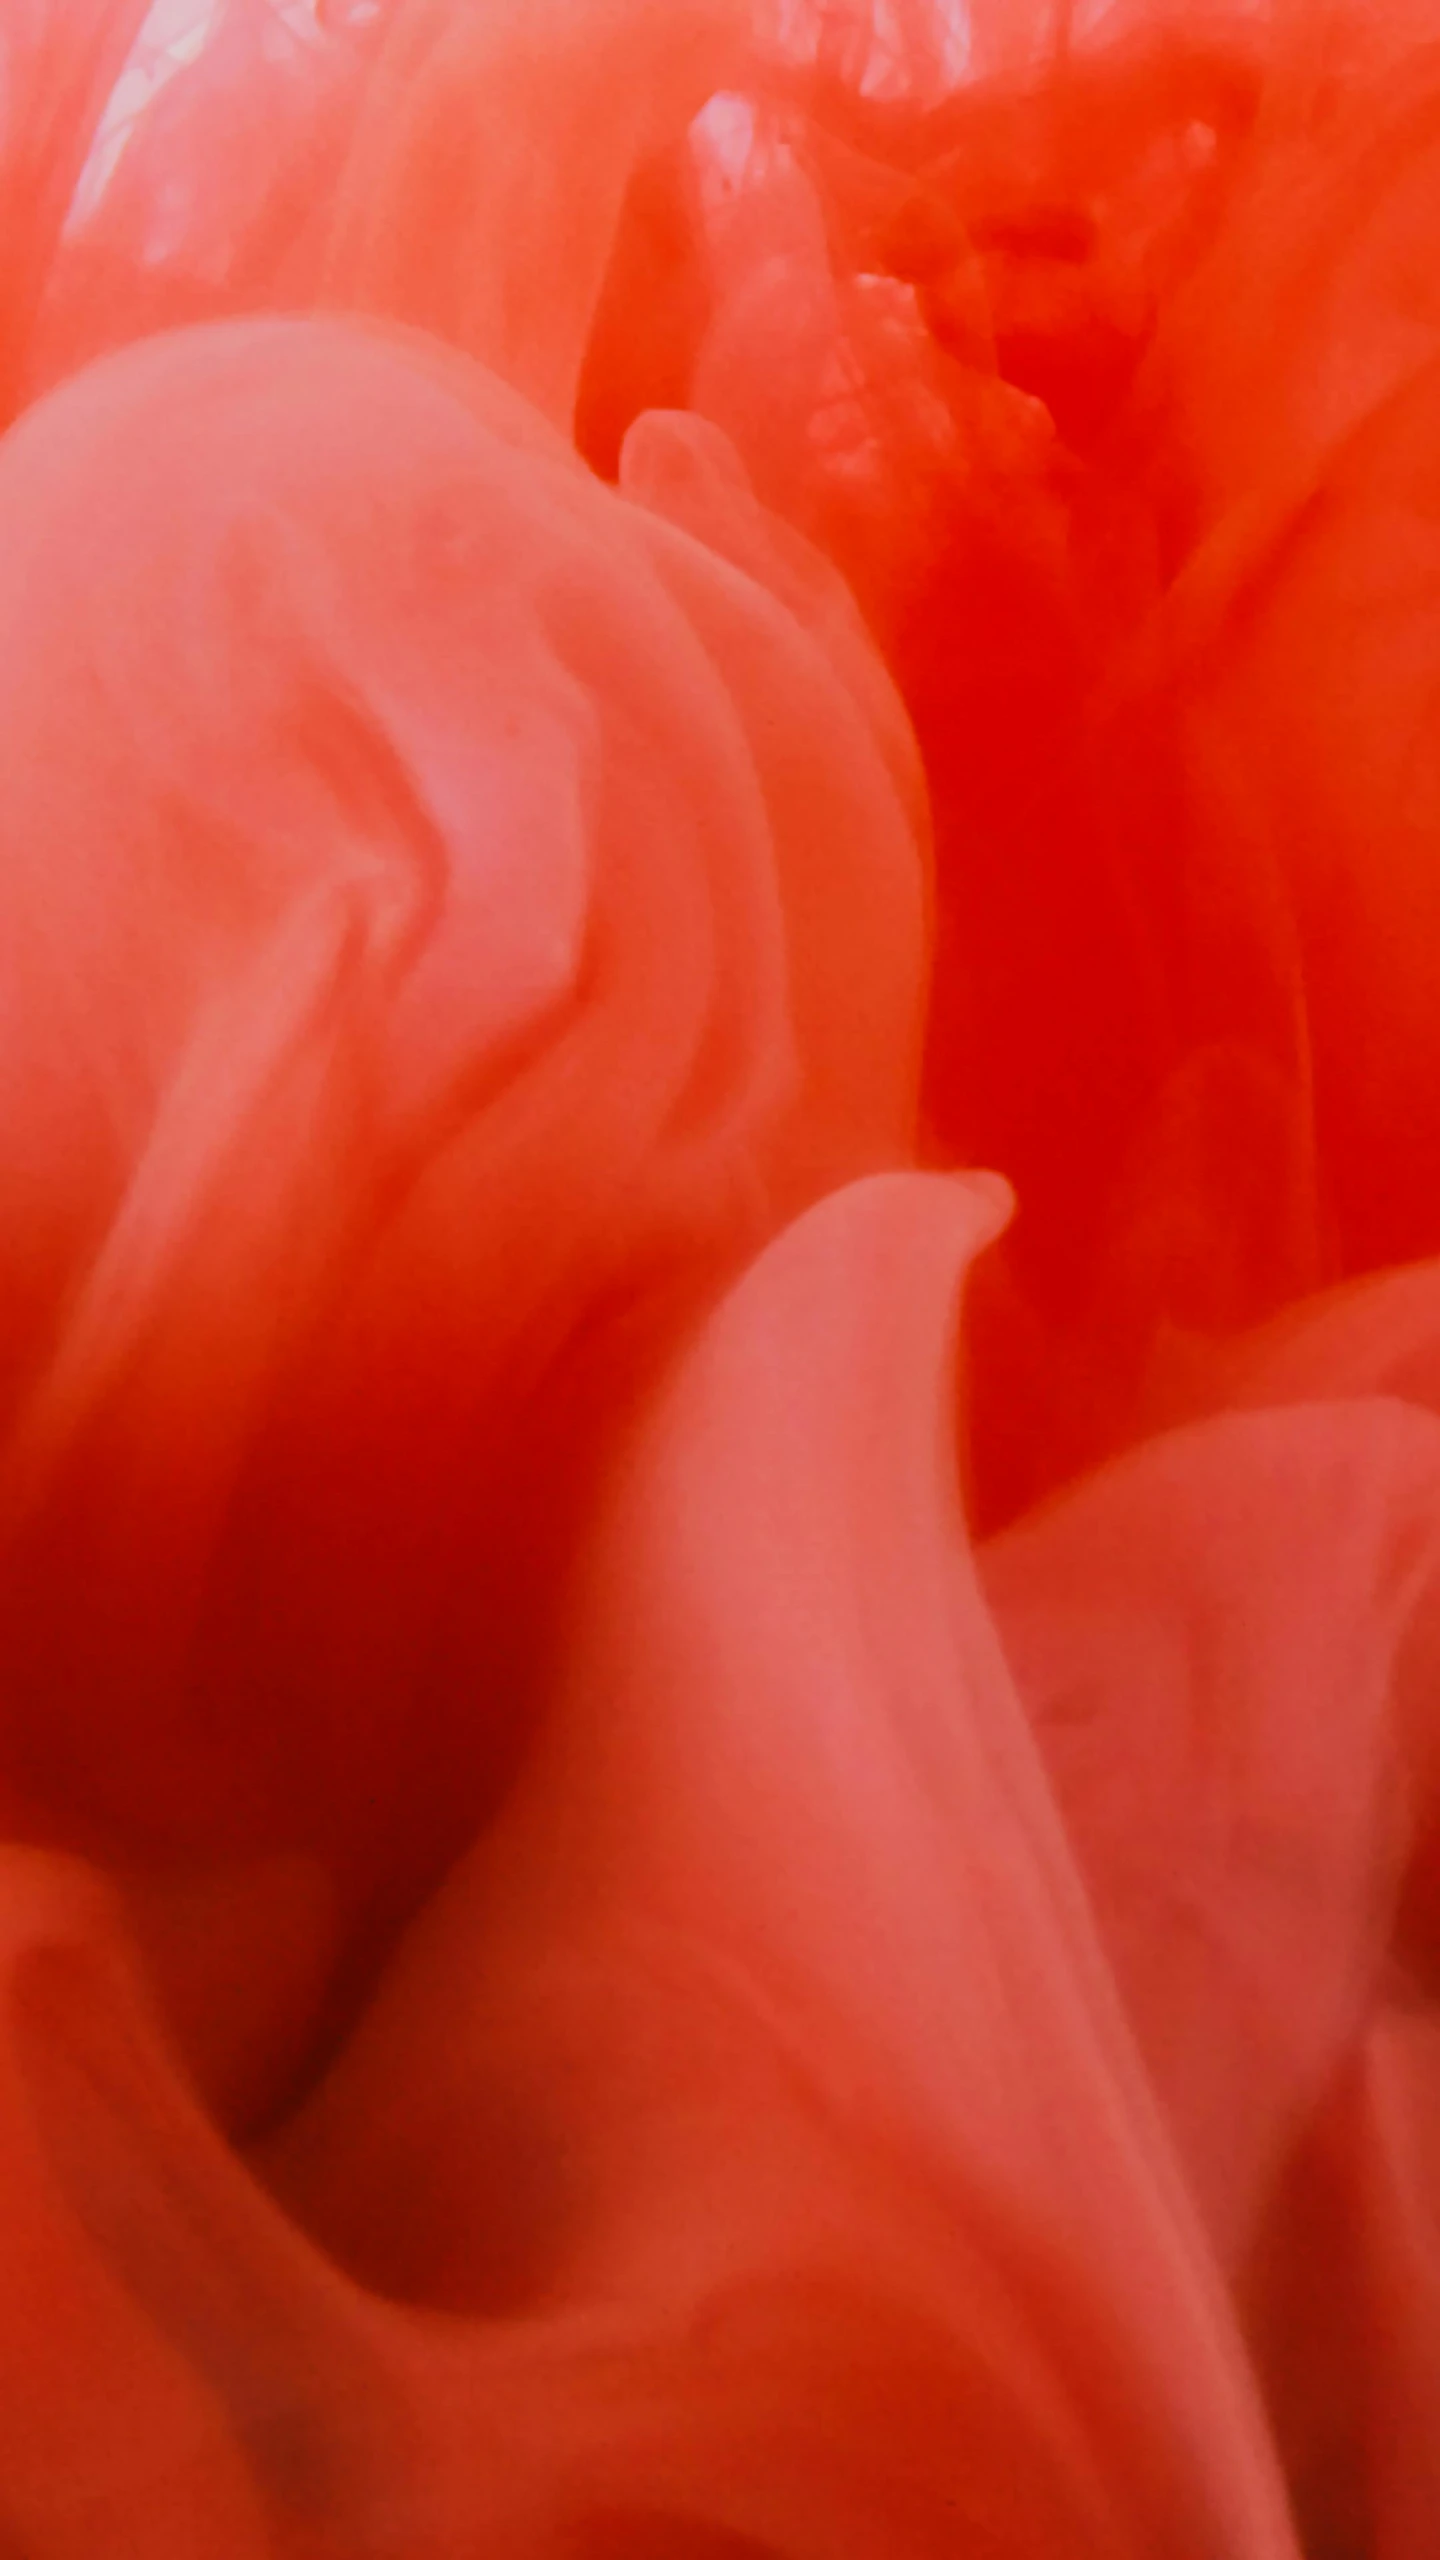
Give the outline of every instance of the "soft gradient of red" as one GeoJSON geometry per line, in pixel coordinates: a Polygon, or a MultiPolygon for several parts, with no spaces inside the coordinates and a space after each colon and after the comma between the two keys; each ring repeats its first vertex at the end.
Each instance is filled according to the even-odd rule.
{"type": "Polygon", "coordinates": [[[1440,2492],[1440,840],[1435,426],[1440,422],[1440,63],[1421,7],[888,0],[226,0],[167,64],[139,0],[0,0],[0,2551],[76,2560],[1435,2560],[1440,2492]]]}

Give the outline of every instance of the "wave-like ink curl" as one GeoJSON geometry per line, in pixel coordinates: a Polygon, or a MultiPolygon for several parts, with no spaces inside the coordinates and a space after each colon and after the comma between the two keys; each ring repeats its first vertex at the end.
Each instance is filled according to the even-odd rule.
{"type": "Polygon", "coordinates": [[[1440,2501],[1440,1929],[1437,865],[1430,760],[1438,59],[1418,9],[886,0],[0,0],[0,2543],[36,2560],[950,2560],[1432,2560],[1440,2501]]]}

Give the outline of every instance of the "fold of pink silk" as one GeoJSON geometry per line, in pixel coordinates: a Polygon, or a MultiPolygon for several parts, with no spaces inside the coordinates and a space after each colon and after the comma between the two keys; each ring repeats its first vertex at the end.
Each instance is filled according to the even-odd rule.
{"type": "Polygon", "coordinates": [[[189,20],[122,0],[0,0],[0,2551],[58,2560],[1434,2560],[1440,2504],[1440,1101],[1433,1033],[1437,57],[1419,0],[1196,10],[1159,0],[223,0],[189,20]]]}

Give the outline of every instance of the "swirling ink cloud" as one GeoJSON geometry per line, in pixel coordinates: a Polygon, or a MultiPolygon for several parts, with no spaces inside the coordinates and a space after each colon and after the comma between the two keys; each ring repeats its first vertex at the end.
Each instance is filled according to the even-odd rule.
{"type": "Polygon", "coordinates": [[[1434,1711],[1440,1486],[1429,420],[1436,376],[1433,57],[1408,13],[983,6],[752,10],[737,0],[234,0],[182,24],[119,0],[1,5],[0,562],[0,2541],[40,2560],[463,2560],[1059,2560],[1431,2560],[1440,2501],[1440,1768],[1434,1711]]]}

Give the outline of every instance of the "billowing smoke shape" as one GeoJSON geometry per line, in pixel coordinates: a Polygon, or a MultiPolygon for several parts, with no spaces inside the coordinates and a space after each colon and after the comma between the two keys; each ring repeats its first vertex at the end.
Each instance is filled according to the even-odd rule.
{"type": "Polygon", "coordinates": [[[1440,46],[1423,0],[787,0],[89,0],[0,1],[0,2550],[26,2560],[1437,2560],[1440,2501],[1440,46]]]}

